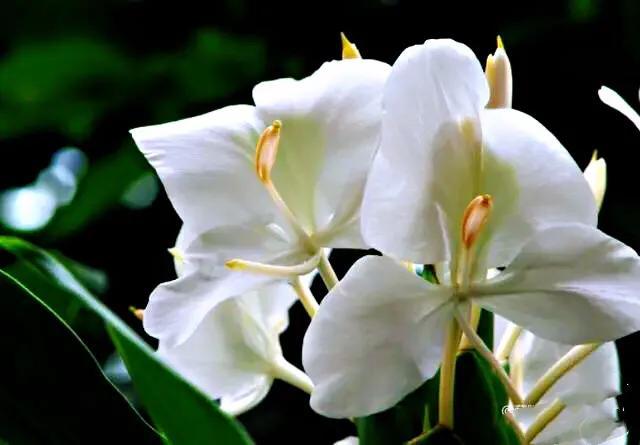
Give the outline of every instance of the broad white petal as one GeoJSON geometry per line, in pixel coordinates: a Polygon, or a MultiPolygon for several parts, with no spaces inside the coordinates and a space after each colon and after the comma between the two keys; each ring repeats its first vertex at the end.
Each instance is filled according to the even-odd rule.
{"type": "Polygon", "coordinates": [[[484,148],[482,193],[487,193],[493,196],[493,210],[484,235],[488,241],[488,267],[504,266],[508,264],[533,232],[541,227],[563,223],[581,223],[595,226],[597,219],[597,207],[592,193],[580,169],[565,148],[546,128],[533,118],[518,111],[507,109],[484,110],[481,115],[484,148]]]}
{"type": "Polygon", "coordinates": [[[261,83],[255,87],[253,93],[258,115],[267,123],[279,118],[283,124],[277,160],[272,174],[274,182],[288,205],[307,229],[321,232],[323,246],[336,247],[363,247],[359,230],[359,212],[365,180],[374,153],[379,142],[382,88],[390,70],[387,64],[372,60],[345,60],[325,63],[312,75],[301,80],[285,79],[261,83]],[[339,238],[334,232],[340,232],[339,238]]]}
{"type": "Polygon", "coordinates": [[[161,340],[158,353],[188,379],[213,398],[221,398],[223,408],[233,413],[239,413],[250,408],[262,400],[270,388],[273,378],[270,373],[271,365],[281,354],[279,343],[279,335],[286,327],[288,320],[288,310],[295,299],[292,289],[284,283],[276,283],[220,303],[214,309],[210,310],[194,332],[188,339],[178,346],[172,346],[161,340]]]}
{"type": "Polygon", "coordinates": [[[476,301],[484,307],[499,314],[543,338],[570,344],[607,341],[617,339],[640,329],[640,261],[634,250],[590,226],[573,224],[552,227],[537,232],[503,273],[483,284],[476,285],[472,292],[478,297],[476,301]]]}
{"type": "Polygon", "coordinates": [[[394,64],[384,91],[383,106],[382,141],[368,180],[363,207],[363,235],[372,246],[390,255],[415,262],[432,264],[447,259],[449,248],[439,207],[446,213],[462,212],[472,197],[470,171],[473,165],[472,149],[460,132],[459,123],[465,119],[479,131],[478,116],[489,97],[488,87],[481,65],[468,47],[451,40],[429,40],[424,44],[411,47],[405,50],[394,64]]]}
{"type": "Polygon", "coordinates": [[[151,295],[148,306],[145,310],[144,327],[148,334],[163,340],[172,347],[183,342],[190,336],[209,311],[224,300],[241,294],[269,281],[273,281],[274,277],[254,273],[232,270],[225,266],[225,261],[236,258],[273,264],[289,265],[302,262],[308,255],[290,248],[289,242],[281,237],[269,227],[259,222],[255,224],[220,227],[200,234],[185,250],[185,262],[189,264],[189,272],[178,279],[158,286],[151,295]]]}
{"type": "MultiPolygon", "coordinates": [[[[614,397],[593,405],[576,405],[567,407],[533,440],[532,445],[550,445],[574,443],[584,440],[586,444],[601,444],[610,437],[612,433],[619,425],[617,421],[617,403],[614,397]]],[[[539,413],[549,405],[541,403],[535,406],[515,410],[515,416],[523,425],[528,426],[539,413]]]]}
{"type": "MultiPolygon", "coordinates": [[[[614,342],[606,342],[582,362],[558,380],[542,399],[540,403],[549,403],[558,397],[567,405],[584,404],[593,404],[620,394],[620,368],[616,348],[614,342]]],[[[545,340],[525,330],[521,335],[510,359],[511,370],[519,369],[514,374],[522,394],[528,394],[536,383],[550,367],[570,350],[573,346],[545,340]]]]}
{"type": "Polygon", "coordinates": [[[190,381],[213,398],[246,394],[262,383],[268,371],[268,364],[261,355],[247,347],[242,326],[243,320],[242,311],[235,300],[230,300],[220,304],[217,308],[209,312],[193,334],[183,343],[175,347],[168,346],[161,339],[158,352],[163,358],[190,381]]]}
{"type": "Polygon", "coordinates": [[[165,124],[133,129],[131,133],[137,145],[157,172],[173,205],[183,221],[195,231],[203,230],[226,224],[250,220],[256,216],[273,215],[276,210],[266,191],[257,178],[254,167],[254,153],[257,140],[265,125],[257,116],[253,107],[245,105],[228,107],[195,117],[165,124]]]}
{"type": "Polygon", "coordinates": [[[331,417],[363,416],[389,408],[435,373],[439,365],[445,328],[452,316],[453,304],[450,298],[451,292],[447,287],[432,285],[386,257],[367,256],[359,260],[323,301],[306,334],[303,345],[303,364],[315,386],[311,399],[311,407],[321,414],[331,417]]]}
{"type": "Polygon", "coordinates": [[[611,89],[603,85],[598,91],[598,95],[602,102],[626,116],[640,131],[640,115],[617,93],[611,89]]]}

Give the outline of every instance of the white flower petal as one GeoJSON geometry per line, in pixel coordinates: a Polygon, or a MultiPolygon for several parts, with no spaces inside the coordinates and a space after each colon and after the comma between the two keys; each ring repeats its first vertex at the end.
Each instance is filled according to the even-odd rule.
{"type": "Polygon", "coordinates": [[[251,409],[261,402],[267,395],[272,385],[273,379],[267,376],[262,377],[254,380],[255,386],[250,388],[247,392],[241,393],[234,393],[230,395],[225,395],[221,397],[220,404],[221,409],[231,415],[236,416],[241,414],[251,409]]]}
{"type": "Polygon", "coordinates": [[[431,285],[391,259],[383,257],[368,256],[359,260],[323,301],[306,334],[303,345],[303,363],[315,386],[311,399],[311,407],[321,414],[331,417],[347,417],[367,415],[390,407],[433,375],[439,366],[442,344],[446,326],[452,317],[453,304],[450,299],[451,291],[447,287],[431,285]]]}
{"type": "Polygon", "coordinates": [[[344,60],[325,63],[312,75],[299,81],[284,79],[261,83],[254,88],[253,94],[258,114],[263,121],[268,122],[278,119],[283,123],[277,161],[272,174],[274,182],[287,204],[306,228],[321,232],[322,245],[332,247],[363,247],[359,229],[359,211],[366,176],[379,140],[382,89],[390,69],[389,65],[373,60],[344,60]]]}
{"type": "MultiPolygon", "coordinates": [[[[607,342],[601,346],[583,361],[558,380],[543,397],[539,403],[548,403],[559,397],[566,405],[584,404],[593,404],[620,394],[620,368],[616,348],[614,342],[607,342]]],[[[520,389],[523,394],[528,394],[536,383],[543,375],[549,369],[572,348],[572,346],[545,340],[526,331],[521,334],[516,347],[510,359],[511,369],[519,368],[521,378],[520,389]]]]}
{"type": "Polygon", "coordinates": [[[590,226],[575,224],[549,227],[539,232],[526,244],[510,266],[498,276],[482,285],[476,285],[473,291],[477,302],[486,308],[499,314],[543,338],[569,344],[607,341],[619,338],[640,329],[640,261],[634,250],[590,226]]]}
{"type": "Polygon", "coordinates": [[[598,91],[598,95],[602,102],[626,116],[640,131],[640,115],[617,93],[611,89],[603,85],[598,91]]]}
{"type": "Polygon", "coordinates": [[[510,262],[533,232],[540,227],[562,223],[581,223],[595,226],[597,219],[597,207],[592,193],[580,169],[563,146],[546,128],[533,118],[523,113],[509,109],[485,110],[481,113],[482,131],[485,147],[483,165],[484,182],[482,192],[493,196],[493,208],[490,221],[485,236],[489,240],[488,267],[504,266],[510,262]]]}
{"type": "Polygon", "coordinates": [[[291,243],[281,237],[268,226],[258,220],[255,224],[219,227],[198,235],[189,245],[184,252],[185,263],[189,264],[188,272],[177,280],[162,284],[156,288],[150,297],[143,322],[145,330],[149,335],[164,340],[167,344],[174,346],[183,342],[190,336],[207,313],[218,304],[227,299],[242,294],[276,278],[270,276],[228,269],[225,265],[226,261],[237,258],[273,264],[291,265],[302,262],[309,255],[291,249],[291,243]]]}
{"type": "Polygon", "coordinates": [[[359,444],[359,440],[358,438],[353,436],[349,436],[335,443],[334,445],[357,445],[359,444]]]}
{"type": "Polygon", "coordinates": [[[424,44],[411,47],[405,50],[394,64],[384,91],[383,106],[382,141],[368,180],[363,207],[363,235],[371,245],[388,254],[418,263],[434,263],[448,259],[449,248],[443,229],[438,205],[445,207],[445,211],[465,200],[464,207],[473,196],[467,199],[466,186],[470,186],[468,153],[461,153],[467,148],[459,136],[458,123],[465,119],[477,123],[479,111],[485,106],[489,96],[488,86],[481,65],[469,48],[452,40],[429,40],[424,44]],[[444,184],[439,179],[446,174],[453,174],[455,195],[442,189],[453,180],[451,175],[444,184]],[[446,195],[456,203],[435,201],[442,194],[446,195]],[[436,156],[441,163],[433,162],[436,156]]]}
{"type": "Polygon", "coordinates": [[[139,148],[156,170],[166,189],[170,199],[184,223],[196,232],[239,221],[247,221],[257,216],[274,215],[276,210],[264,187],[259,182],[253,166],[255,149],[258,138],[265,125],[257,118],[254,107],[244,105],[228,107],[195,117],[165,124],[134,129],[131,133],[139,148]]]}
{"type": "Polygon", "coordinates": [[[283,283],[277,283],[223,302],[209,312],[188,339],[178,346],[172,346],[161,340],[158,353],[171,365],[191,382],[213,398],[222,398],[223,408],[236,414],[252,407],[266,395],[273,379],[270,373],[273,361],[281,355],[278,336],[286,327],[288,320],[288,309],[295,300],[295,295],[289,286],[283,283]]]}

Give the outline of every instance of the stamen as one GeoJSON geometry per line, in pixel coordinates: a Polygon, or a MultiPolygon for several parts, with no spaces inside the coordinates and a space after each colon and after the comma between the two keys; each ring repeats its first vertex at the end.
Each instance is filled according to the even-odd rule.
{"type": "Polygon", "coordinates": [[[291,266],[286,266],[272,265],[258,262],[248,261],[240,259],[233,259],[226,261],[225,266],[231,270],[251,272],[281,278],[289,278],[307,274],[313,271],[318,265],[322,257],[322,251],[320,250],[307,260],[299,264],[291,266]]]}
{"type": "Polygon", "coordinates": [[[462,222],[462,239],[464,247],[468,250],[472,247],[484,228],[491,212],[493,204],[492,197],[486,194],[478,196],[471,201],[464,212],[462,222]]]}
{"type": "Polygon", "coordinates": [[[255,161],[256,171],[259,178],[263,183],[271,182],[271,171],[276,159],[280,137],[280,132],[282,125],[281,121],[275,120],[272,124],[263,131],[258,141],[256,149],[256,157],[255,161]]]}
{"type": "Polygon", "coordinates": [[[341,38],[342,46],[342,59],[362,59],[361,55],[355,44],[349,41],[345,34],[341,32],[340,34],[341,38]]]}

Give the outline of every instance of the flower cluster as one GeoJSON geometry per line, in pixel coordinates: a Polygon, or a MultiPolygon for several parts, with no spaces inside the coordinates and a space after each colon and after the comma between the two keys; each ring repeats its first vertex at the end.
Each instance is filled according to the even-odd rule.
{"type": "Polygon", "coordinates": [[[439,425],[453,429],[453,391],[456,356],[465,344],[490,362],[513,404],[505,412],[525,443],[557,443],[589,437],[604,441],[614,432],[618,369],[615,348],[610,341],[640,330],[640,260],[633,250],[597,229],[597,212],[604,196],[605,162],[595,158],[583,174],[562,144],[535,118],[511,108],[512,80],[510,63],[501,43],[483,68],[469,47],[451,40],[433,40],[405,49],[393,65],[362,58],[356,47],[343,37],[343,60],[328,62],[303,80],[283,79],[260,83],[253,90],[254,105],[235,105],[182,121],[131,130],[136,143],[157,172],[184,225],[173,252],[178,279],[157,286],[142,317],[146,332],[159,339],[159,354],[231,413],[240,413],[256,405],[267,393],[274,378],[282,379],[310,393],[311,408],[327,417],[346,418],[368,415],[390,408],[440,370],[439,425]],[[288,324],[288,309],[299,298],[312,319],[302,344],[305,373],[285,360],[278,338],[288,324]],[[366,255],[339,281],[328,260],[329,249],[377,249],[382,255],[366,255]],[[481,310],[496,313],[496,335],[504,339],[498,346],[486,345],[476,331],[481,310]],[[309,281],[317,270],[330,292],[319,305],[309,290],[309,281]],[[592,418],[575,438],[567,427],[584,418],[592,418]],[[430,278],[416,270],[431,269],[430,278]]]}

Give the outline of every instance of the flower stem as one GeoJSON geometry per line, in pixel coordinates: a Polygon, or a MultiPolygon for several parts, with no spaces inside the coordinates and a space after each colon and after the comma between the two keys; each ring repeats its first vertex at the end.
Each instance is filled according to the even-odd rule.
{"type": "Polygon", "coordinates": [[[535,384],[525,399],[524,403],[527,404],[535,405],[558,380],[568,372],[583,361],[587,357],[599,347],[602,343],[593,343],[589,344],[575,346],[561,358],[550,368],[545,373],[535,384]]]}
{"type": "Polygon", "coordinates": [[[294,386],[309,394],[312,392],[314,387],[312,382],[308,376],[302,371],[287,361],[284,357],[281,356],[273,362],[272,374],[274,378],[277,378],[294,386]]]}
{"type": "Polygon", "coordinates": [[[514,348],[516,343],[523,331],[523,328],[512,323],[510,323],[502,337],[498,347],[496,354],[497,359],[501,362],[506,361],[509,357],[514,348]]]}
{"type": "Polygon", "coordinates": [[[319,304],[310,290],[302,281],[302,279],[298,276],[291,280],[291,284],[304,308],[310,317],[313,318],[318,310],[319,304]]]}
{"type": "MultiPolygon", "coordinates": [[[[471,308],[469,318],[469,325],[475,332],[478,326],[481,314],[481,307],[476,304],[471,303],[471,308]]],[[[472,349],[473,345],[466,335],[464,334],[461,340],[459,349],[464,350],[472,349]]]]}
{"type": "Polygon", "coordinates": [[[339,280],[334,270],[331,265],[325,252],[321,251],[319,264],[318,265],[318,270],[322,279],[326,286],[329,291],[338,284],[339,280]]]}
{"type": "Polygon", "coordinates": [[[510,399],[515,404],[522,404],[522,398],[505,371],[491,351],[475,331],[471,327],[467,322],[463,315],[456,309],[455,316],[459,323],[462,330],[477,351],[491,366],[502,384],[503,384],[510,399]]]}
{"type": "Polygon", "coordinates": [[[460,340],[461,333],[457,320],[453,317],[447,328],[444,345],[440,372],[439,395],[439,409],[438,424],[452,429],[454,421],[454,412],[453,407],[454,391],[455,369],[458,345],[460,340]]]}
{"type": "Polygon", "coordinates": [[[536,417],[525,433],[525,444],[529,444],[563,411],[566,406],[561,400],[556,399],[536,417]]]}

